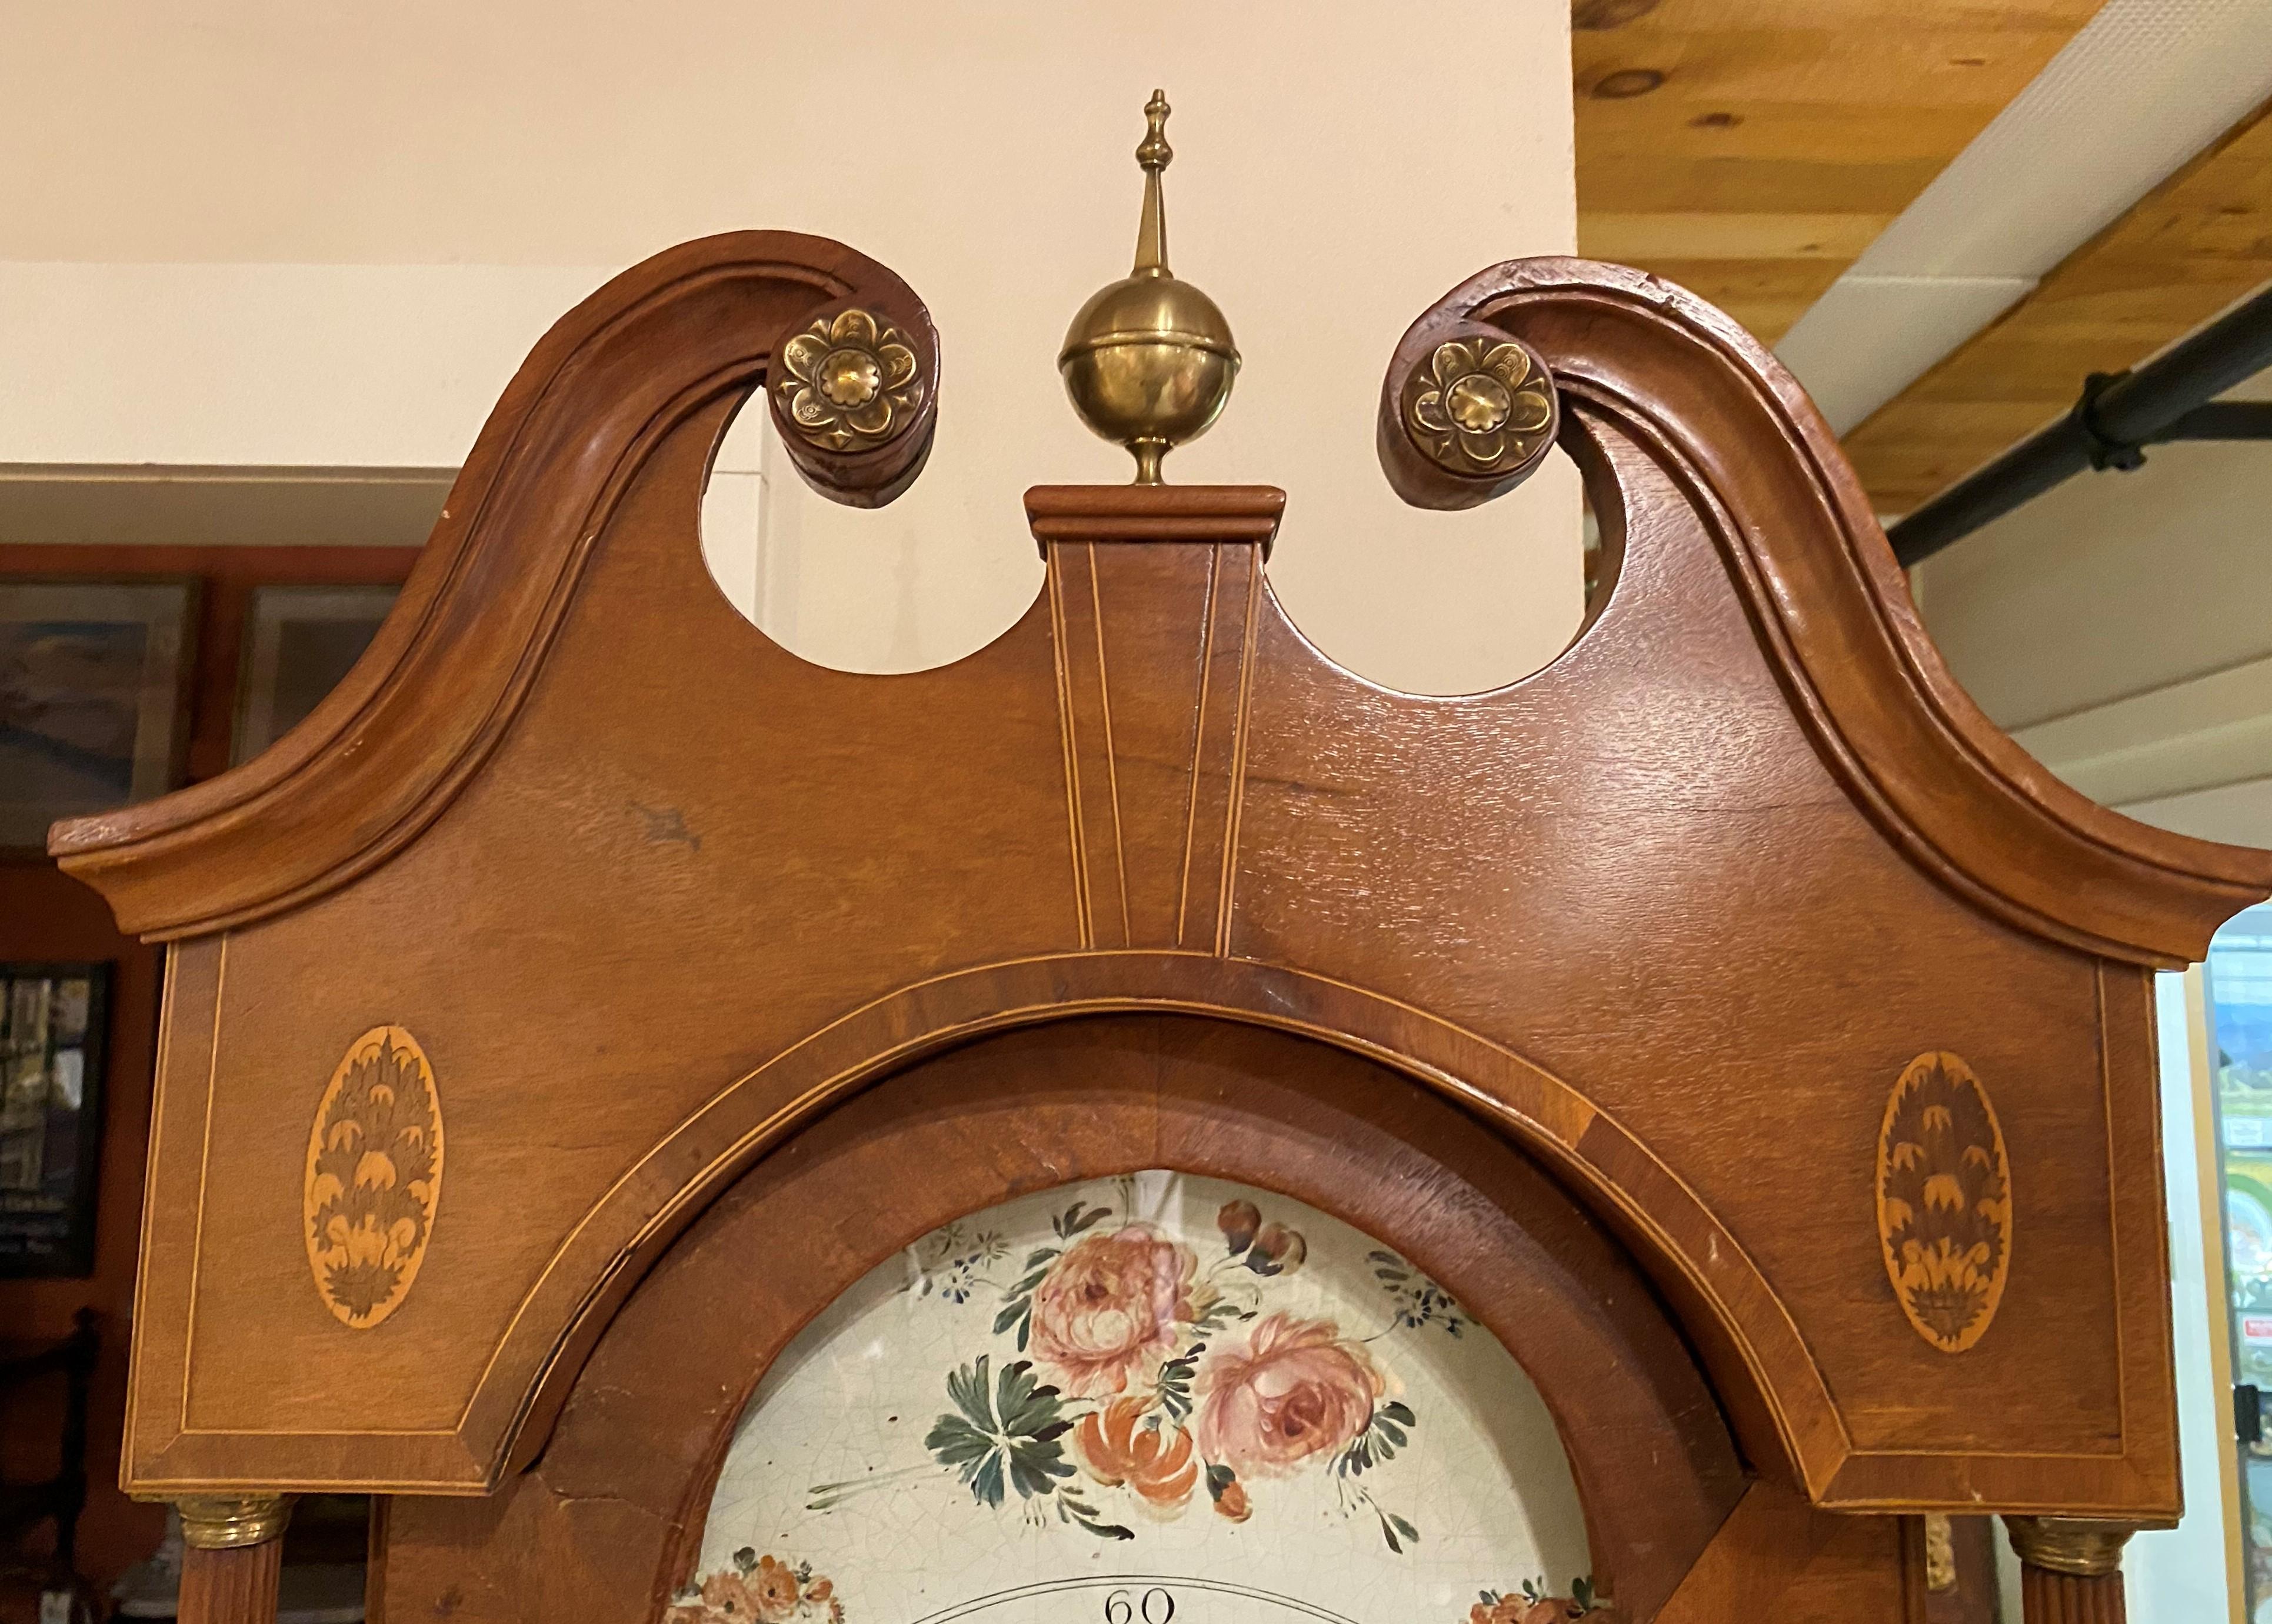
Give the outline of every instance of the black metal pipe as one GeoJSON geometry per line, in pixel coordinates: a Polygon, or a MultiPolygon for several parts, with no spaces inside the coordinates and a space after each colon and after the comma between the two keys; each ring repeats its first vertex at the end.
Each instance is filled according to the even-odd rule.
{"type": "MultiPolygon", "coordinates": [[[[2142,459],[2141,447],[2173,436],[2172,430],[2216,396],[2272,365],[2272,288],[2252,296],[2134,371],[2092,379],[2074,408],[1897,522],[1888,532],[1901,563],[1913,565],[2088,467],[2135,467],[2142,459]]],[[[2214,437],[2186,430],[2182,438],[2214,437]]]]}
{"type": "Polygon", "coordinates": [[[2272,400],[2212,401],[2193,408],[2151,437],[2155,443],[2179,441],[2238,441],[2272,439],[2272,400]]]}

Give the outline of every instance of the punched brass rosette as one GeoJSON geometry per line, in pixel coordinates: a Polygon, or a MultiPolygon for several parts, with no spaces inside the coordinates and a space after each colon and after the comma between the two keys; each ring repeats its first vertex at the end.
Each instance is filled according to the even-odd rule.
{"type": "Polygon", "coordinates": [[[1411,443],[1439,467],[1457,475],[1498,478],[1538,458],[1553,441],[1558,414],[1552,383],[1545,369],[1523,345],[1486,329],[1443,339],[1409,373],[1401,388],[1400,420],[1411,443]]]}
{"type": "Polygon", "coordinates": [[[784,344],[780,360],[786,375],[774,385],[782,417],[811,445],[838,452],[878,447],[906,429],[923,404],[924,391],[916,355],[900,332],[868,311],[856,307],[817,321],[784,344]]]}

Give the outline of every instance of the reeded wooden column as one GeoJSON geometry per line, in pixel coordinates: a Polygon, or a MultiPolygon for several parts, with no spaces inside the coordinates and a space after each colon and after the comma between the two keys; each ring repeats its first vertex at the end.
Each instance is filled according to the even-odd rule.
{"type": "Polygon", "coordinates": [[[177,1616],[178,1624],[275,1624],[282,1535],[290,1516],[291,1498],[279,1495],[186,1496],[176,1502],[183,1521],[185,1548],[177,1616]]]}
{"type": "Polygon", "coordinates": [[[2123,1546],[2135,1530],[2129,1524],[2065,1518],[2008,1516],[2004,1519],[2011,1546],[2021,1560],[2024,1624],[2125,1624],[2126,1615],[2120,1560],[2123,1546]]]}

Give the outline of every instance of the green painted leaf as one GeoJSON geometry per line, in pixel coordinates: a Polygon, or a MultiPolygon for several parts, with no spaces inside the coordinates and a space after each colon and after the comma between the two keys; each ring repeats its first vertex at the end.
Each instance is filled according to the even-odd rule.
{"type": "Polygon", "coordinates": [[[998,1429],[995,1417],[988,1404],[990,1356],[981,1355],[973,1366],[963,1366],[947,1377],[947,1390],[951,1401],[979,1432],[990,1434],[998,1429]]]}
{"type": "Polygon", "coordinates": [[[1078,1199],[1053,1221],[1053,1228],[1060,1238],[1068,1240],[1084,1232],[1110,1214],[1110,1209],[1102,1206],[1086,1210],[1084,1202],[1078,1199]]]}
{"type": "Polygon", "coordinates": [[[961,1417],[943,1414],[924,1438],[924,1446],[943,1466],[969,1468],[996,1447],[992,1438],[974,1429],[961,1417]]]}
{"type": "Polygon", "coordinates": [[[1095,1509],[1077,1493],[1069,1489],[1059,1489],[1057,1498],[1061,1516],[1066,1516],[1087,1531],[1102,1538],[1117,1540],[1133,1539],[1132,1531],[1121,1524],[1102,1523],[1095,1509]]]}
{"type": "Polygon", "coordinates": [[[973,1492],[981,1503],[998,1508],[1005,1501],[1005,1489],[1002,1455],[998,1449],[990,1453],[969,1480],[973,1492]]]}

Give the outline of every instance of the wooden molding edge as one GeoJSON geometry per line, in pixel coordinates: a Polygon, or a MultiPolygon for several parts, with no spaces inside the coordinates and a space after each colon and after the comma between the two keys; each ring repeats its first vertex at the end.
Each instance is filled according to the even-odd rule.
{"type": "Polygon", "coordinates": [[[1045,555],[1048,542],[1123,542],[1259,543],[1267,557],[1284,510],[1286,492],[1269,486],[1143,486],[1131,485],[1046,485],[1029,488],[1023,499],[1029,525],[1045,555]]]}
{"type": "Polygon", "coordinates": [[[1645,272],[1566,257],[1507,261],[1469,279],[1421,315],[1412,331],[1461,318],[1487,323],[1530,345],[1549,361],[1581,435],[1589,413],[1616,421],[1683,484],[1700,518],[1714,533],[1771,662],[1826,760],[1872,822],[1920,868],[1974,905],[2030,933],[2104,956],[2164,969],[2201,959],[2215,930],[2234,913],[2272,894],[2272,852],[2210,843],[2153,829],[2094,804],[2052,775],[1984,716],[1950,674],[1920,622],[1889,545],[1837,443],[1796,380],[1737,323],[1695,295],[1645,272]]]}
{"type": "Polygon", "coordinates": [[[707,402],[765,382],[784,336],[840,311],[863,309],[908,339],[917,358],[922,404],[883,445],[834,453],[783,435],[793,462],[822,495],[858,506],[889,501],[920,471],[934,427],[938,345],[923,304],[889,269],[829,239],[781,232],[736,232],[681,244],[623,272],[563,317],[533,349],[489,416],[403,593],[362,660],[306,720],[254,762],[153,802],[57,824],[49,847],[64,868],[106,896],[123,929],[155,941],[205,934],[279,913],[381,864],[428,827],[485,761],[527,696],[595,540],[632,479],[668,434],[707,402]]]}

